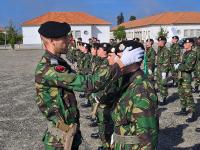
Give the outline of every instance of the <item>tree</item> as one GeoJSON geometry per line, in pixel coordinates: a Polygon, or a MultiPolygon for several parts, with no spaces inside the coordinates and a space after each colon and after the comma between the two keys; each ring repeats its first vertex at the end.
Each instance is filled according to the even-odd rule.
{"type": "Polygon", "coordinates": [[[11,44],[12,49],[16,48],[13,46],[17,43],[22,41],[22,35],[19,34],[18,31],[12,21],[11,20],[8,27],[6,27],[7,36],[8,44],[11,44]]]}
{"type": "Polygon", "coordinates": [[[124,26],[120,26],[117,28],[118,29],[114,31],[113,34],[116,40],[117,39],[121,41],[126,38],[125,26],[124,28],[124,26]]]}
{"type": "Polygon", "coordinates": [[[162,36],[167,38],[167,36],[169,32],[162,27],[160,27],[160,31],[158,33],[158,37],[162,36]]]}
{"type": "Polygon", "coordinates": [[[117,25],[119,25],[124,22],[124,17],[122,11],[118,17],[117,15],[117,25]]]}
{"type": "Polygon", "coordinates": [[[129,22],[130,21],[136,20],[136,17],[134,16],[130,16],[129,22]]]}

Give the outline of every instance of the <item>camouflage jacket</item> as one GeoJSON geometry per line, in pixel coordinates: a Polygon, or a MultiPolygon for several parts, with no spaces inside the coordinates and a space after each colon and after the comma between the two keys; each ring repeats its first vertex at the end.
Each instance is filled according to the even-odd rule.
{"type": "Polygon", "coordinates": [[[37,98],[36,101],[38,106],[40,110],[47,119],[52,122],[53,125],[56,125],[60,121],[64,121],[65,124],[79,123],[79,113],[77,107],[77,103],[73,91],[88,92],[96,92],[103,89],[106,84],[118,77],[120,73],[118,65],[108,66],[103,66],[97,70],[94,75],[87,75],[75,74],[68,64],[61,58],[54,55],[47,51],[46,51],[36,68],[35,75],[35,82],[37,98]]]}
{"type": "Polygon", "coordinates": [[[157,53],[157,64],[158,70],[165,72],[167,72],[169,70],[170,58],[169,49],[165,46],[163,47],[159,47],[157,53]]]}
{"type": "Polygon", "coordinates": [[[73,48],[69,48],[68,53],[67,51],[66,57],[72,64],[76,62],[77,64],[77,72],[81,73],[82,74],[89,74],[91,71],[90,61],[92,57],[91,54],[87,53],[86,54],[77,49],[73,48]]]}
{"type": "Polygon", "coordinates": [[[158,136],[158,118],[156,113],[157,109],[157,96],[155,92],[154,86],[148,80],[140,70],[135,73],[124,75],[122,85],[123,86],[125,80],[125,84],[129,83],[125,88],[121,88],[121,95],[113,112],[112,117],[115,125],[114,130],[115,134],[125,136],[138,136],[139,139],[144,139],[139,142],[142,144],[126,145],[122,145],[119,143],[115,142],[115,150],[128,150],[155,149],[157,144],[158,136]]]}
{"type": "Polygon", "coordinates": [[[196,49],[197,59],[195,67],[194,75],[199,78],[200,78],[200,46],[197,46],[196,49]]]}
{"type": "Polygon", "coordinates": [[[179,44],[177,43],[173,43],[170,47],[170,63],[173,64],[178,64],[180,61],[181,50],[179,44]]]}
{"type": "Polygon", "coordinates": [[[182,79],[187,80],[190,82],[191,82],[192,76],[192,72],[194,71],[196,62],[196,52],[192,50],[188,51],[186,51],[183,55],[182,61],[178,68],[178,71],[182,72],[181,73],[181,75],[182,79]]]}
{"type": "Polygon", "coordinates": [[[152,46],[149,50],[146,50],[146,58],[148,70],[149,69],[153,71],[155,67],[155,63],[156,53],[154,49],[153,48],[152,46]]]}

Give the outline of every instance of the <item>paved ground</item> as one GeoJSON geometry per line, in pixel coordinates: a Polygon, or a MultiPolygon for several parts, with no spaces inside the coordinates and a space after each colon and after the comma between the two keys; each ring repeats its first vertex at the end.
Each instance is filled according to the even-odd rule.
{"type": "MultiPolygon", "coordinates": [[[[34,75],[34,71],[36,64],[39,60],[43,52],[39,50],[19,51],[4,50],[0,50],[0,96],[1,94],[0,103],[0,150],[40,150],[44,148],[41,142],[42,135],[45,129],[46,122],[45,120],[39,111],[35,103],[34,75]]],[[[200,150],[200,134],[195,132],[195,127],[200,126],[200,117],[196,122],[189,124],[185,122],[185,117],[178,117],[173,115],[173,112],[178,111],[179,102],[177,94],[173,94],[176,92],[176,89],[170,88],[169,91],[168,105],[161,108],[162,112],[160,120],[160,126],[159,145],[158,150],[168,150],[172,149],[183,150],[200,150]]],[[[89,109],[80,108],[81,116],[81,128],[84,140],[83,144],[80,149],[87,149],[96,150],[99,144],[99,140],[94,140],[90,138],[90,134],[95,130],[88,127],[89,121],[84,118],[89,113],[89,109]]],[[[194,96],[198,106],[198,110],[200,110],[200,106],[199,102],[200,98],[195,95],[194,96]]]]}

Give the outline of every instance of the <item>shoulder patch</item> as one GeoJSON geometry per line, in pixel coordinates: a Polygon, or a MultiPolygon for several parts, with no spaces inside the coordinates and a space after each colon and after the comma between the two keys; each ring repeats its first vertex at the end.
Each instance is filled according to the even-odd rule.
{"type": "Polygon", "coordinates": [[[54,67],[54,70],[57,72],[63,73],[66,72],[66,68],[65,67],[61,65],[58,65],[54,67]]]}
{"type": "Polygon", "coordinates": [[[58,65],[58,60],[54,58],[51,58],[50,61],[51,65],[58,65]]]}

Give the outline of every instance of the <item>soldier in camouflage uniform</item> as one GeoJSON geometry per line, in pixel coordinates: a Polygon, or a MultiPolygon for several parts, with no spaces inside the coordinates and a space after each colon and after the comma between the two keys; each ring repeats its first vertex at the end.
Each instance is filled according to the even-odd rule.
{"type": "Polygon", "coordinates": [[[165,46],[167,41],[168,40],[164,37],[160,37],[158,38],[158,42],[157,59],[157,74],[156,78],[159,91],[160,89],[160,93],[161,97],[160,102],[159,104],[161,105],[165,105],[166,103],[166,99],[168,95],[167,82],[167,73],[169,69],[169,64],[170,58],[169,49],[165,46]]]}
{"type": "Polygon", "coordinates": [[[186,110],[187,107],[191,113],[191,117],[190,115],[186,120],[188,122],[192,122],[196,120],[197,118],[196,114],[196,110],[194,100],[192,94],[192,84],[191,86],[192,80],[192,73],[194,70],[195,65],[196,61],[196,52],[192,50],[192,47],[194,43],[193,39],[186,39],[184,45],[185,52],[183,55],[182,61],[180,64],[176,64],[175,67],[181,74],[181,76],[179,79],[179,81],[178,90],[181,103],[181,110],[180,112],[176,112],[175,115],[187,115],[188,113],[186,110]]]}
{"type": "MultiPolygon", "coordinates": [[[[140,63],[136,63],[128,66],[123,69],[123,74],[121,82],[121,87],[118,93],[118,100],[116,104],[112,113],[112,117],[114,122],[114,124],[113,143],[114,150],[155,150],[157,145],[158,135],[158,118],[156,113],[157,109],[157,96],[153,85],[144,74],[140,67],[140,63]]],[[[144,49],[143,45],[141,44],[140,48],[144,49]]]]}
{"type": "Polygon", "coordinates": [[[200,81],[200,36],[197,40],[197,44],[195,49],[197,54],[197,61],[195,66],[194,77],[194,83],[195,81],[194,86],[195,86],[193,90],[193,92],[197,93],[199,91],[200,81]]]}
{"type": "Polygon", "coordinates": [[[147,39],[146,42],[146,48],[144,62],[145,60],[147,64],[146,65],[147,68],[145,69],[150,80],[154,82],[154,77],[155,63],[156,53],[153,47],[154,41],[153,39],[147,39]]]}
{"type": "Polygon", "coordinates": [[[177,80],[178,82],[178,72],[174,69],[174,65],[179,63],[180,61],[181,50],[179,44],[178,45],[179,37],[177,36],[173,36],[172,39],[172,43],[170,47],[170,61],[171,69],[170,69],[173,81],[174,86],[177,86],[178,85],[177,80]]]}
{"type": "Polygon", "coordinates": [[[122,60],[118,60],[114,65],[110,66],[105,66],[101,68],[93,75],[86,75],[76,74],[66,62],[59,56],[66,51],[69,42],[69,38],[66,34],[70,32],[70,26],[66,23],[62,23],[51,21],[43,23],[38,31],[40,34],[46,51],[42,58],[39,62],[36,68],[35,75],[37,98],[36,102],[40,110],[47,119],[48,121],[48,128],[45,133],[43,140],[46,150],[59,150],[63,149],[64,140],[65,141],[71,140],[63,137],[70,129],[77,125],[77,129],[75,131],[72,145],[71,150],[77,150],[81,142],[81,134],[79,128],[79,113],[75,96],[73,91],[80,91],[95,92],[104,88],[106,84],[118,77],[120,72],[119,67],[121,68],[132,63],[136,62],[135,57],[129,57],[135,55],[131,52],[123,53],[124,57],[122,60]]]}

